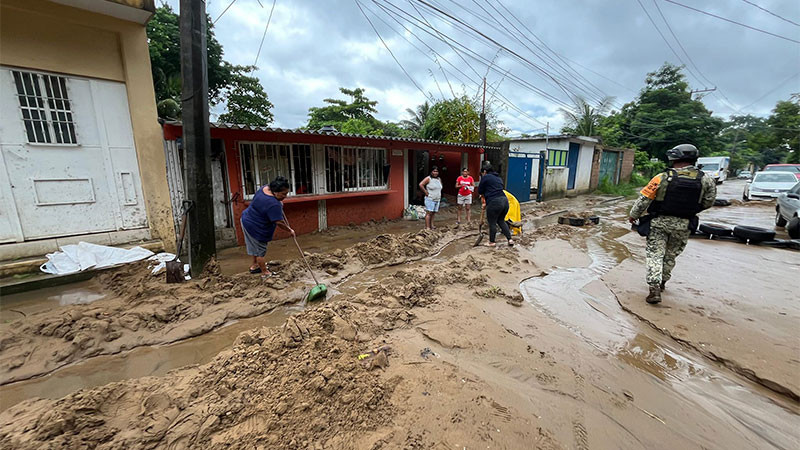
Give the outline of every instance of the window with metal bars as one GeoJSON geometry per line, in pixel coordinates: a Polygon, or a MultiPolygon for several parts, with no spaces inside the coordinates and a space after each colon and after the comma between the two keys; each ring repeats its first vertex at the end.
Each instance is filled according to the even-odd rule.
{"type": "Polygon", "coordinates": [[[239,144],[242,166],[244,190],[246,198],[251,198],[256,190],[269,183],[278,176],[282,176],[288,179],[290,183],[290,195],[314,194],[311,145],[305,144],[272,144],[260,142],[240,142],[239,144]]]}
{"type": "Polygon", "coordinates": [[[554,167],[563,166],[567,166],[568,150],[560,150],[548,149],[548,166],[554,167]]]}
{"type": "Polygon", "coordinates": [[[386,189],[387,185],[386,168],[386,150],[379,148],[360,148],[333,146],[325,146],[325,161],[326,191],[330,193],[337,192],[347,192],[386,189]]]}
{"type": "Polygon", "coordinates": [[[66,78],[58,76],[19,71],[12,71],[28,143],[57,144],[77,144],[73,115],[68,95],[66,78]]]}

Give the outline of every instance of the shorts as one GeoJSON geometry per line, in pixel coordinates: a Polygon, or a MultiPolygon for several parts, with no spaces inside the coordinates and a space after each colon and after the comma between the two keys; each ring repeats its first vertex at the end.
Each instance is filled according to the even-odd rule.
{"type": "Polygon", "coordinates": [[[244,236],[247,254],[251,256],[264,257],[266,253],[267,247],[268,242],[261,242],[252,237],[247,231],[245,227],[242,224],[242,229],[244,236]]]}
{"type": "Polygon", "coordinates": [[[438,200],[433,200],[427,197],[425,197],[425,207],[426,211],[431,212],[438,212],[440,203],[440,199],[438,200]]]}
{"type": "Polygon", "coordinates": [[[458,195],[457,198],[457,204],[460,205],[471,205],[472,203],[472,194],[467,194],[469,195],[458,195]]]}

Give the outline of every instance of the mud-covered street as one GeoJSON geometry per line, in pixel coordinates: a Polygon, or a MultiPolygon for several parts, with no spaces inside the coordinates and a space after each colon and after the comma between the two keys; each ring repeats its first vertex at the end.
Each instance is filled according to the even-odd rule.
{"type": "MultiPolygon", "coordinates": [[[[400,221],[347,227],[301,237],[315,272],[331,290],[325,301],[307,304],[301,300],[313,283],[284,240],[269,248],[276,275],[265,282],[245,272],[248,262],[241,249],[224,251],[205,275],[182,285],[167,285],[141,262],[102,272],[88,283],[4,297],[0,311],[0,447],[7,448],[520,448],[706,448],[798,448],[800,413],[800,306],[796,301],[800,251],[691,238],[657,307],[645,304],[644,239],[630,230],[626,219],[631,200],[594,195],[523,206],[524,231],[516,246],[474,247],[478,225],[455,227],[453,210],[443,213],[436,231],[420,231],[421,222],[400,221]],[[563,212],[590,212],[601,217],[599,225],[576,227],[556,224],[563,212]]],[[[774,203],[736,203],[701,213],[701,222],[773,227],[774,203]]],[[[720,187],[719,198],[741,199],[742,182],[729,181],[720,187]]]]}

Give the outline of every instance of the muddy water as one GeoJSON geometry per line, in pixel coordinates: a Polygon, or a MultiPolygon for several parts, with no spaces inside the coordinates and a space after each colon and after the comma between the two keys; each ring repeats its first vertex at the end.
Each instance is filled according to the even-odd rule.
{"type": "Polygon", "coordinates": [[[276,327],[282,325],[286,318],[302,310],[298,307],[282,307],[263,315],[234,322],[215,331],[169,345],[142,347],[121,354],[95,357],[82,363],[66,367],[44,377],[8,384],[0,387],[0,412],[23,400],[36,397],[57,399],[79,390],[107,384],[112,382],[148,376],[161,376],[172,370],[189,365],[206,363],[223,350],[230,347],[240,333],[250,329],[264,327],[276,327]]]}
{"type": "Polygon", "coordinates": [[[526,300],[556,322],[570,330],[595,349],[598,357],[593,363],[599,372],[613,372],[621,367],[625,380],[645,379],[645,386],[639,386],[640,395],[656,399],[659,409],[679,411],[688,407],[702,417],[708,417],[707,426],[713,427],[715,422],[721,422],[738,431],[743,441],[755,447],[795,448],[800,437],[795,427],[800,418],[798,405],[734,373],[673,341],[622,310],[600,277],[630,255],[625,245],[614,239],[626,232],[618,226],[600,226],[585,243],[592,261],[587,267],[557,268],[544,277],[528,279],[519,285],[526,300]],[[649,375],[641,377],[635,373],[649,375]]]}
{"type": "Polygon", "coordinates": [[[90,303],[107,297],[101,286],[94,279],[82,282],[71,284],[67,287],[59,286],[4,296],[0,299],[0,327],[24,316],[69,305],[90,303]]]}

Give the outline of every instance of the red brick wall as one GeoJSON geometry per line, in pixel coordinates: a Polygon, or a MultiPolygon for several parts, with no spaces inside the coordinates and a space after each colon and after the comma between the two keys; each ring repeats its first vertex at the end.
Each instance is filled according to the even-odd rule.
{"type": "Polygon", "coordinates": [[[630,180],[633,169],[633,167],[635,152],[633,149],[624,149],[621,172],[621,182],[626,182],[630,180]]]}
{"type": "Polygon", "coordinates": [[[596,189],[599,185],[599,176],[600,162],[602,154],[602,148],[595,147],[593,154],[592,162],[592,166],[590,180],[590,190],[596,189]]]}

